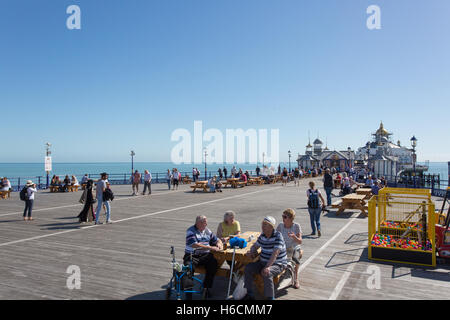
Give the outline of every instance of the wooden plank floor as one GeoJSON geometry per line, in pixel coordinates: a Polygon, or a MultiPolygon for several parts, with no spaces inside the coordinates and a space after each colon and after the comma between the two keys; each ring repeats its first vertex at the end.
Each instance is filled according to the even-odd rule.
{"type": "MultiPolygon", "coordinates": [[[[306,192],[308,180],[302,180],[299,188],[290,183],[286,188],[280,184],[248,187],[236,189],[226,188],[223,193],[192,193],[188,185],[181,185],[179,190],[169,192],[164,184],[152,186],[152,196],[131,196],[131,186],[113,186],[116,197],[112,204],[112,219],[116,222],[106,226],[79,225],[76,217],[83,206],[77,202],[82,192],[58,194],[42,191],[37,194],[33,216],[36,221],[22,222],[23,202],[18,199],[18,193],[12,194],[12,199],[0,200],[0,299],[164,299],[164,288],[171,276],[169,248],[174,245],[179,259],[183,256],[186,229],[193,224],[196,216],[202,214],[207,215],[209,227],[215,232],[226,210],[235,210],[243,231],[259,230],[262,217],[271,214],[280,222],[282,211],[289,206],[297,211],[296,221],[300,223],[304,233],[303,256],[300,276],[301,288],[297,290],[291,288],[280,292],[278,299],[447,299],[450,295],[450,268],[446,266],[430,269],[400,265],[375,263],[367,259],[367,218],[361,218],[358,212],[346,212],[337,217],[334,210],[321,218],[323,234],[321,238],[307,235],[311,232],[306,204],[306,192]],[[81,289],[69,290],[66,285],[68,275],[65,270],[72,265],[79,266],[81,271],[81,289]],[[381,274],[381,289],[369,289],[367,285],[369,266],[379,266],[381,274]]],[[[215,300],[226,298],[227,279],[216,278],[213,290],[215,300]]]]}

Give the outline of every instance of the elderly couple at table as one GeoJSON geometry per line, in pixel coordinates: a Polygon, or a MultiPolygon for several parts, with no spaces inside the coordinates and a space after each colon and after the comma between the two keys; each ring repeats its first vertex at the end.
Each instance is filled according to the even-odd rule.
{"type": "MultiPolygon", "coordinates": [[[[255,299],[253,284],[254,284],[254,275],[260,274],[264,283],[264,296],[269,300],[273,300],[275,294],[273,278],[283,272],[287,265],[288,259],[292,259],[296,264],[295,283],[294,287],[299,288],[297,275],[302,251],[300,246],[302,239],[300,224],[292,222],[295,216],[294,210],[288,209],[283,212],[283,221],[276,229],[276,219],[271,216],[266,216],[261,223],[262,232],[247,254],[251,259],[257,259],[257,250],[261,247],[261,252],[257,261],[245,265],[245,286],[247,293],[243,300],[251,300],[255,299]]],[[[194,266],[204,266],[206,270],[203,297],[207,298],[211,295],[210,291],[218,265],[213,252],[223,251],[223,244],[231,237],[240,235],[239,223],[234,220],[235,214],[229,210],[224,217],[224,221],[219,226],[217,236],[207,227],[207,218],[203,216],[198,216],[194,225],[187,230],[186,237],[186,246],[184,258],[184,264],[189,264],[192,254],[194,266]]]]}

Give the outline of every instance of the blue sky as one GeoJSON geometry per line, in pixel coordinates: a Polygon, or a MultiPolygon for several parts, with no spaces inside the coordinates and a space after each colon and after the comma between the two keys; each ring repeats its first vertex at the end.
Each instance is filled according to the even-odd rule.
{"type": "Polygon", "coordinates": [[[53,161],[61,162],[128,161],[131,148],[137,153],[136,161],[169,161],[171,148],[176,144],[170,141],[171,132],[180,127],[193,131],[193,120],[203,120],[203,128],[234,129],[280,129],[280,160],[286,160],[288,148],[295,154],[304,152],[310,130],[312,140],[319,134],[332,150],[363,146],[382,120],[386,128],[394,133],[394,139],[408,145],[412,134],[418,138],[418,160],[450,161],[450,143],[448,125],[450,114],[450,18],[450,2],[446,0],[415,1],[349,0],[302,1],[298,0],[159,0],[94,0],[1,0],[0,5],[0,102],[2,130],[7,139],[2,139],[0,162],[42,162],[47,140],[53,144],[53,161]],[[66,8],[73,3],[81,7],[81,30],[68,30],[66,8]],[[368,30],[366,9],[371,3],[381,7],[381,30],[368,30]]]}

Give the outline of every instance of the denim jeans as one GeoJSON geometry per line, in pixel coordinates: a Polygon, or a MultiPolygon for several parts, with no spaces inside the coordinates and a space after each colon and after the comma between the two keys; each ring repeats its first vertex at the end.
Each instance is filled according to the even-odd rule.
{"type": "Polygon", "coordinates": [[[215,190],[215,186],[213,183],[212,185],[208,184],[209,188],[210,188],[210,192],[214,192],[215,190]]]}
{"type": "Polygon", "coordinates": [[[26,200],[25,203],[25,207],[23,217],[26,217],[27,215],[27,211],[28,213],[28,217],[30,218],[32,214],[32,211],[34,200],[26,200]]]}
{"type": "Polygon", "coordinates": [[[167,180],[168,186],[169,191],[171,187],[171,180],[169,179],[167,180]]]}
{"type": "Polygon", "coordinates": [[[326,187],[323,189],[325,189],[327,197],[327,206],[331,206],[331,201],[332,203],[331,197],[331,193],[333,188],[331,187],[326,187]]]}
{"type": "Polygon", "coordinates": [[[318,207],[320,208],[308,208],[308,211],[310,215],[310,219],[312,231],[314,234],[316,231],[316,227],[317,225],[317,230],[321,230],[320,219],[322,208],[318,207]]]}
{"type": "Polygon", "coordinates": [[[100,213],[102,209],[103,204],[105,205],[106,209],[106,221],[109,221],[110,219],[110,206],[109,201],[103,201],[103,197],[102,196],[97,199],[98,203],[97,204],[98,206],[96,212],[96,222],[98,222],[99,221],[100,213]]]}

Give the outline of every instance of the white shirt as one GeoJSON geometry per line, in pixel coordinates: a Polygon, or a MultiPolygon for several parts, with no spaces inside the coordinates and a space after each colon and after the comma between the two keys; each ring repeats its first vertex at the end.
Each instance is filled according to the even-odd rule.
{"type": "Polygon", "coordinates": [[[28,186],[27,191],[28,199],[30,200],[34,200],[35,198],[34,193],[38,192],[37,191],[35,188],[29,187],[28,186]]]}
{"type": "Polygon", "coordinates": [[[148,182],[151,181],[152,178],[151,173],[147,173],[149,174],[144,174],[144,181],[148,182]]]}
{"type": "Polygon", "coordinates": [[[7,180],[7,184],[2,187],[4,188],[0,188],[0,191],[7,191],[11,188],[11,184],[9,180],[7,180]]]}

